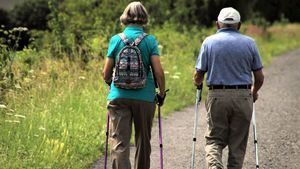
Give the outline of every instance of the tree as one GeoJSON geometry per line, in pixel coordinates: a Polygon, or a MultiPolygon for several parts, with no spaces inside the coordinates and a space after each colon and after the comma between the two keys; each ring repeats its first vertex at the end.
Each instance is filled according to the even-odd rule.
{"type": "Polygon", "coordinates": [[[22,3],[16,5],[10,12],[10,17],[14,26],[15,27],[19,26],[26,27],[29,29],[32,29],[43,30],[47,29],[48,15],[50,12],[50,10],[48,6],[48,0],[27,0],[22,3]]]}
{"type": "Polygon", "coordinates": [[[8,27],[9,23],[10,25],[10,20],[8,16],[8,12],[5,10],[0,8],[0,26],[3,25],[7,27],[8,27]]]}

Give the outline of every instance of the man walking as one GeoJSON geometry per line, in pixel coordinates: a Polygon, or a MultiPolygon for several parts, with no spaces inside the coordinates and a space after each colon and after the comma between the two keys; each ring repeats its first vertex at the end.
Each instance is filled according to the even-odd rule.
{"type": "Polygon", "coordinates": [[[246,149],[253,107],[253,103],[258,99],[258,91],[261,87],[263,83],[264,77],[262,70],[263,66],[254,40],[247,36],[243,35],[238,31],[241,25],[239,12],[233,8],[229,7],[221,10],[216,23],[218,29],[217,33],[206,38],[203,43],[196,64],[196,71],[194,77],[194,83],[198,86],[203,82],[204,74],[207,73],[206,82],[209,88],[207,99],[205,104],[207,112],[207,130],[205,135],[206,143],[205,148],[207,165],[209,169],[223,169],[222,158],[222,151],[227,145],[229,150],[227,169],[242,169],[246,149]],[[254,82],[252,87],[252,71],[254,76],[254,82]]]}

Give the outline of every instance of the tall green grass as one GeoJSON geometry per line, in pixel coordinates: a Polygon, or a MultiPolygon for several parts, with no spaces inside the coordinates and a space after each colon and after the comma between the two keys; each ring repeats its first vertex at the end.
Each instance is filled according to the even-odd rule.
{"type": "MultiPolygon", "coordinates": [[[[16,60],[13,68],[17,75],[21,76],[23,71],[27,72],[27,76],[22,79],[22,83],[14,90],[10,90],[6,97],[8,101],[4,106],[1,102],[0,111],[0,168],[8,169],[27,168],[66,168],[75,169],[88,168],[103,152],[106,119],[106,102],[107,88],[100,75],[103,61],[94,60],[83,68],[78,63],[65,60],[57,60],[42,56],[30,68],[23,65],[21,57],[16,60]]],[[[192,81],[195,61],[203,39],[207,36],[214,33],[216,29],[200,29],[196,28],[176,30],[172,24],[167,24],[163,27],[151,29],[151,33],[155,35],[160,43],[161,59],[166,75],[167,86],[170,90],[167,97],[166,102],[162,109],[164,115],[192,104],[195,98],[195,88],[192,81]]],[[[269,64],[273,56],[300,46],[300,25],[275,25],[266,31],[262,31],[258,28],[250,33],[256,40],[265,65],[269,64]]],[[[24,51],[28,54],[21,53],[20,55],[36,56],[42,54],[35,51],[24,51]]],[[[244,26],[243,32],[250,34],[244,26]]]]}

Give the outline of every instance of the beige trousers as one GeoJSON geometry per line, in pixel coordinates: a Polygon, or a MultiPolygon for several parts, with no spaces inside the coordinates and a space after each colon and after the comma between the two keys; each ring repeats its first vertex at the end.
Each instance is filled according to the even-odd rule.
{"type": "Polygon", "coordinates": [[[110,120],[111,124],[110,131],[110,139],[111,153],[112,169],[131,169],[131,166],[129,158],[130,152],[130,141],[132,129],[132,122],[134,123],[135,133],[135,142],[136,148],[134,169],[150,169],[150,161],[151,147],[150,143],[151,135],[151,129],[154,115],[155,111],[155,103],[129,99],[116,99],[109,102],[108,106],[108,110],[110,114],[110,120]]]}
{"type": "Polygon", "coordinates": [[[209,169],[223,169],[224,167],[222,163],[222,151],[227,145],[229,151],[228,158],[228,162],[227,169],[242,169],[247,143],[250,123],[251,121],[253,105],[253,98],[250,89],[216,89],[214,90],[209,90],[208,95],[206,100],[207,118],[207,130],[205,135],[206,141],[205,149],[206,153],[206,157],[207,165],[209,169]]]}

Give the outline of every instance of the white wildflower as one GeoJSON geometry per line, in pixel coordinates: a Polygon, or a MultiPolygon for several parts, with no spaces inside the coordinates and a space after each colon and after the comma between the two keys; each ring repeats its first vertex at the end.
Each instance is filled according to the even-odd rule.
{"type": "Polygon", "coordinates": [[[80,81],[81,80],[85,80],[87,78],[83,76],[79,76],[80,81]]]}
{"type": "Polygon", "coordinates": [[[19,83],[18,83],[16,84],[15,85],[16,90],[17,89],[21,89],[21,87],[19,83]]]}
{"type": "Polygon", "coordinates": [[[16,120],[5,120],[5,122],[10,123],[20,123],[20,121],[16,120]]]}
{"type": "Polygon", "coordinates": [[[14,116],[13,115],[12,113],[6,113],[6,115],[10,116],[14,116]]]}
{"type": "Polygon", "coordinates": [[[45,131],[46,129],[44,127],[40,126],[39,129],[40,130],[41,130],[45,131]]]}
{"type": "Polygon", "coordinates": [[[28,28],[24,27],[15,27],[17,28],[13,28],[12,31],[28,31],[28,28]]]}
{"type": "Polygon", "coordinates": [[[5,105],[1,104],[0,105],[0,109],[6,109],[7,107],[5,105]]]}
{"type": "Polygon", "coordinates": [[[23,115],[15,114],[17,115],[13,115],[18,118],[24,118],[22,119],[27,118],[23,115]]]}
{"type": "Polygon", "coordinates": [[[171,78],[176,79],[180,79],[180,77],[176,75],[172,75],[174,76],[171,76],[171,78]]]}

